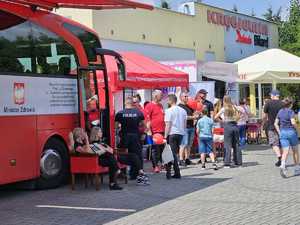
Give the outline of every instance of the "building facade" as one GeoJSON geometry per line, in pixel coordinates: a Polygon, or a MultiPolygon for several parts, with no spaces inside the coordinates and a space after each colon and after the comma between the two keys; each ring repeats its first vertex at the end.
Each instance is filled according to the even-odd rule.
{"type": "Polygon", "coordinates": [[[81,10],[67,9],[59,10],[59,13],[85,24],[98,32],[104,47],[122,51],[137,51],[159,61],[184,60],[216,61],[227,62],[233,62],[269,48],[274,48],[278,47],[278,29],[276,24],[254,17],[249,16],[214,7],[200,3],[180,1],[181,4],[174,4],[174,10],[169,10],[156,7],[153,11],[124,9],[118,10],[105,10],[101,11],[93,10],[81,10]]]}
{"type": "MultiPolygon", "coordinates": [[[[201,3],[197,1],[182,0],[168,1],[170,9],[165,9],[158,7],[162,2],[159,0],[140,0],[141,2],[153,4],[155,7],[153,11],[125,9],[115,10],[101,10],[103,11],[92,10],[60,9],[58,13],[80,22],[97,31],[102,41],[103,47],[119,51],[135,51],[159,61],[194,61],[202,63],[204,62],[219,62],[232,63],[249,56],[269,48],[278,48],[278,29],[277,25],[268,21],[258,18],[215,7],[201,3]]],[[[249,96],[249,92],[255,93],[255,87],[250,85],[243,89],[241,93],[245,96],[249,96]]],[[[218,80],[217,92],[222,96],[227,84],[220,85],[218,80]]],[[[190,81],[198,81],[203,80],[203,74],[198,74],[190,81]]]]}

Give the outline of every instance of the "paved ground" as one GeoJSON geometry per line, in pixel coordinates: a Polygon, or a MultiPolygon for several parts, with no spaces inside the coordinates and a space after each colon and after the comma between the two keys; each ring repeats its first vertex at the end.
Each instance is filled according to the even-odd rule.
{"type": "Polygon", "coordinates": [[[215,224],[266,224],[300,224],[300,177],[293,177],[286,179],[280,178],[278,169],[274,167],[274,156],[270,150],[262,150],[262,147],[252,147],[252,150],[244,151],[244,168],[222,169],[216,172],[210,169],[202,171],[198,165],[182,170],[183,179],[167,181],[164,174],[150,176],[152,183],[149,187],[137,187],[134,183],[124,186],[125,190],[118,192],[112,192],[107,189],[107,185],[103,185],[101,190],[97,193],[92,187],[85,189],[79,184],[76,191],[72,192],[68,186],[53,190],[41,191],[0,191],[0,225],[67,225],[130,224],[215,224]]]}

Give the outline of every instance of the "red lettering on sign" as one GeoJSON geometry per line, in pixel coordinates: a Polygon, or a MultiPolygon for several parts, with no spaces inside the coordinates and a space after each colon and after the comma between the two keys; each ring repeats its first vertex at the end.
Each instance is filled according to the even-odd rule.
{"type": "Polygon", "coordinates": [[[289,77],[296,78],[300,78],[300,72],[290,72],[288,73],[289,77]]]}
{"type": "Polygon", "coordinates": [[[211,23],[219,25],[226,26],[228,29],[230,26],[234,29],[242,30],[246,31],[250,31],[250,32],[264,35],[268,35],[268,26],[265,24],[254,22],[250,20],[239,17],[227,15],[220,13],[207,10],[207,19],[208,23],[211,23]]]}
{"type": "Polygon", "coordinates": [[[246,36],[241,34],[240,30],[236,30],[237,35],[237,39],[236,41],[240,43],[248,44],[252,44],[252,40],[250,36],[246,36]]]}

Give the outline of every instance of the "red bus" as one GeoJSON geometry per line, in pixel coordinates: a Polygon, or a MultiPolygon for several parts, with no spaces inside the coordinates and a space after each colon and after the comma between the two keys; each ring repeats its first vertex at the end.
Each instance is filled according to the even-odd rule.
{"type": "Polygon", "coordinates": [[[68,133],[76,126],[84,126],[87,118],[86,114],[90,97],[96,95],[106,101],[100,102],[101,110],[100,118],[108,143],[110,139],[109,114],[108,80],[104,55],[113,55],[119,66],[120,79],[125,77],[125,67],[120,55],[112,51],[102,49],[98,36],[94,31],[80,24],[50,12],[54,7],[72,7],[97,9],[110,8],[142,8],[151,9],[150,6],[129,1],[113,0],[106,1],[100,0],[75,1],[39,0],[19,0],[9,1],[0,0],[0,185],[22,181],[29,181],[38,188],[47,188],[56,187],[67,179],[69,168],[68,145],[68,133]],[[98,87],[99,79],[105,83],[98,87]]]}

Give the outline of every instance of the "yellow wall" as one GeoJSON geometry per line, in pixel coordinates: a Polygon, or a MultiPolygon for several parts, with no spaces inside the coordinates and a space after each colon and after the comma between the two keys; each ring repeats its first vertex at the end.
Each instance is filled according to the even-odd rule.
{"type": "MultiPolygon", "coordinates": [[[[121,10],[99,11],[93,11],[94,24],[94,28],[99,33],[101,37],[107,39],[127,41],[139,43],[144,43],[165,46],[190,49],[195,49],[197,58],[203,60],[205,51],[211,51],[215,52],[217,60],[224,61],[224,28],[219,26],[212,26],[207,24],[206,20],[206,16],[191,16],[168,10],[156,8],[152,11],[140,10],[121,10]],[[173,42],[168,42],[170,37],[173,42]],[[143,40],[143,34],[147,37],[143,40]],[[113,29],[114,35],[110,34],[113,29]],[[211,49],[208,48],[211,43],[211,49]]],[[[196,9],[196,15],[206,15],[206,7],[198,7],[196,9]]]]}

